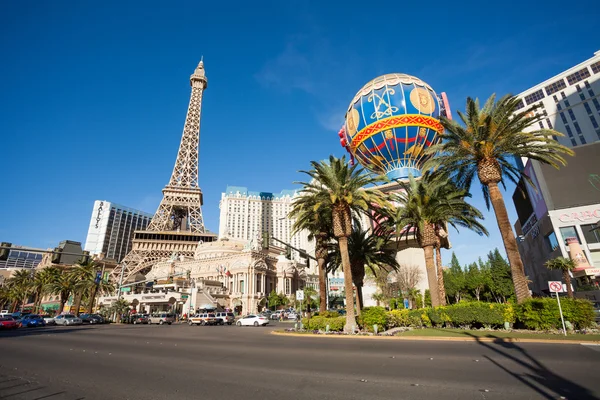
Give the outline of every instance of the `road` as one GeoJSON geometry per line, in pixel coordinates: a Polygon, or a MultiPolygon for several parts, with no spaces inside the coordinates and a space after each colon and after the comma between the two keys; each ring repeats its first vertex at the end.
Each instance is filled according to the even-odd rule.
{"type": "Polygon", "coordinates": [[[600,398],[600,348],[575,344],[531,344],[347,339],[292,337],[269,334],[273,327],[262,328],[226,326],[204,327],[186,326],[104,325],[100,326],[36,328],[0,333],[0,399],[19,400],[50,399],[193,399],[246,400],[329,399],[333,400],[376,399],[555,399],[584,400],[600,398]]]}

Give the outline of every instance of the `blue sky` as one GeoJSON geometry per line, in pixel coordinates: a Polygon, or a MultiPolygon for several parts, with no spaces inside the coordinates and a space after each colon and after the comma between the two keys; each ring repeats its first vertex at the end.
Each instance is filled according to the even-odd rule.
{"type": "MultiPolygon", "coordinates": [[[[363,84],[382,73],[399,72],[418,76],[439,92],[447,92],[453,110],[462,109],[467,96],[486,98],[493,93],[517,93],[592,56],[600,47],[597,32],[600,9],[595,1],[581,1],[574,8],[560,2],[449,3],[434,0],[428,3],[275,1],[271,2],[130,2],[4,2],[0,14],[0,136],[2,140],[0,170],[4,179],[0,205],[0,240],[33,247],[52,247],[65,238],[84,242],[94,200],[103,199],[154,213],[172,171],[189,99],[189,76],[203,55],[209,83],[203,102],[200,154],[200,185],[204,193],[203,215],[208,228],[217,232],[220,195],[227,185],[247,186],[251,190],[275,192],[294,187],[292,182],[304,178],[296,171],[309,168],[309,161],[344,154],[336,135],[349,102],[363,84]]],[[[454,249],[463,264],[502,244],[492,212],[485,215],[490,237],[484,239],[468,232],[450,232],[454,249]]],[[[484,208],[481,194],[474,188],[474,205],[484,208]]],[[[515,214],[508,194],[507,203],[514,222],[515,214]]]]}

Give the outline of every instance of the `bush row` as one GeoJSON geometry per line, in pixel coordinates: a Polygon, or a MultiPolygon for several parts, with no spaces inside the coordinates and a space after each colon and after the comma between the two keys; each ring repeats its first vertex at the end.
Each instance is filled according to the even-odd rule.
{"type": "MultiPolygon", "coordinates": [[[[528,300],[519,305],[509,303],[505,304],[478,302],[464,302],[441,307],[410,310],[405,309],[387,311],[382,307],[365,307],[356,321],[363,330],[373,331],[373,325],[377,325],[380,332],[394,327],[442,327],[479,328],[502,328],[506,323],[534,330],[543,330],[558,329],[562,327],[558,306],[556,300],[552,298],[538,298],[528,300]]],[[[595,325],[595,315],[592,304],[588,300],[563,298],[561,304],[565,321],[569,321],[575,329],[588,328],[595,325]]],[[[345,317],[337,317],[333,313],[302,320],[305,328],[311,330],[325,330],[328,324],[330,331],[342,331],[345,323],[345,317]]]]}

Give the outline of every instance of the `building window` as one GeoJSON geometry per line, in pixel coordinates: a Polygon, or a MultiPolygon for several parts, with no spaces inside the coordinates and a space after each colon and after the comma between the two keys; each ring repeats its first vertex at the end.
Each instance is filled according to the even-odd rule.
{"type": "Polygon", "coordinates": [[[584,68],[566,77],[569,84],[572,85],[580,81],[589,77],[590,73],[587,67],[584,68]]]}
{"type": "Polygon", "coordinates": [[[595,74],[600,72],[600,61],[598,61],[591,65],[591,68],[592,70],[595,74]]]}
{"type": "Polygon", "coordinates": [[[562,239],[565,243],[566,245],[566,239],[569,238],[577,238],[580,244],[581,243],[576,230],[574,226],[569,226],[571,227],[561,227],[559,228],[562,239]]]}
{"type": "Polygon", "coordinates": [[[567,87],[563,79],[561,79],[557,81],[545,87],[545,88],[547,95],[550,95],[559,91],[567,87]]]}
{"type": "Polygon", "coordinates": [[[576,139],[571,138],[572,147],[573,146],[577,146],[577,144],[575,140],[576,139]]]}
{"type": "Polygon", "coordinates": [[[542,89],[538,90],[539,91],[534,92],[529,95],[525,96],[524,99],[527,105],[529,105],[544,98],[545,97],[542,89]]]}
{"type": "Polygon", "coordinates": [[[561,119],[564,124],[567,124],[568,122],[564,114],[564,113],[561,112],[559,115],[560,115],[561,119]]]}
{"type": "Polygon", "coordinates": [[[538,122],[541,129],[544,129],[544,126],[542,121],[540,121],[538,122]]]}
{"type": "Polygon", "coordinates": [[[520,99],[516,106],[516,110],[520,110],[521,109],[525,106],[523,102],[524,101],[520,99]]]}
{"type": "Polygon", "coordinates": [[[594,116],[592,115],[588,116],[590,117],[590,121],[591,121],[593,126],[595,129],[599,128],[599,126],[594,116]]]}
{"type": "Polygon", "coordinates": [[[594,98],[592,101],[594,105],[594,106],[599,113],[600,113],[600,103],[597,98],[594,98]]]}
{"type": "Polygon", "coordinates": [[[569,125],[566,125],[565,127],[568,134],[568,136],[572,138],[573,136],[572,130],[571,129],[569,125]]]}
{"type": "Polygon", "coordinates": [[[576,87],[577,92],[581,92],[582,90],[579,84],[577,84],[576,87]]]}
{"type": "Polygon", "coordinates": [[[592,112],[591,107],[590,107],[588,102],[587,102],[583,104],[585,105],[584,106],[588,114],[592,114],[592,112]]]}
{"type": "Polygon", "coordinates": [[[581,135],[582,133],[582,132],[578,123],[579,122],[574,122],[574,126],[578,134],[581,135]]]}
{"type": "Polygon", "coordinates": [[[584,136],[580,135],[579,138],[582,144],[584,145],[586,144],[586,140],[585,140],[584,136]]]}
{"type": "Polygon", "coordinates": [[[553,129],[553,126],[549,118],[546,118],[546,122],[549,128],[552,129],[553,129]]]}
{"type": "Polygon", "coordinates": [[[600,243],[600,225],[596,224],[585,224],[587,225],[582,225],[580,226],[585,240],[588,244],[593,243],[600,243]]]}
{"type": "Polygon", "coordinates": [[[545,235],[545,240],[550,249],[551,252],[555,251],[559,246],[556,236],[554,232],[551,232],[551,233],[546,236],[545,235]]]}
{"type": "Polygon", "coordinates": [[[579,96],[582,101],[586,100],[585,99],[585,95],[583,93],[579,93],[579,96]]]}
{"type": "Polygon", "coordinates": [[[285,278],[285,294],[290,294],[291,292],[291,282],[290,278],[285,278]]]}
{"type": "Polygon", "coordinates": [[[568,112],[572,121],[576,121],[576,119],[574,113],[572,109],[569,109],[568,112]]]}
{"type": "Polygon", "coordinates": [[[556,95],[554,95],[553,98],[556,104],[557,102],[557,105],[559,101],[556,95]]]}

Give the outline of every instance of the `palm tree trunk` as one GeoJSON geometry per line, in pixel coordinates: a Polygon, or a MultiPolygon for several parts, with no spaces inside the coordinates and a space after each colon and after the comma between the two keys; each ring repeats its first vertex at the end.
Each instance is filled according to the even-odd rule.
{"type": "Polygon", "coordinates": [[[497,221],[511,268],[511,273],[516,296],[518,303],[521,303],[531,297],[528,286],[526,277],[524,271],[524,267],[518,249],[515,237],[512,230],[501,192],[496,182],[492,182],[487,185],[497,221]]]}
{"type": "Polygon", "coordinates": [[[361,316],[361,310],[363,306],[362,291],[362,286],[359,284],[355,284],[354,286],[356,289],[356,304],[357,316],[361,316]]]}
{"type": "Polygon", "coordinates": [[[436,269],[434,261],[433,246],[429,245],[423,248],[425,255],[425,260],[428,282],[433,307],[436,307],[440,305],[439,295],[439,291],[437,287],[438,283],[436,273],[436,269]]]}
{"type": "Polygon", "coordinates": [[[444,282],[442,263],[441,252],[441,246],[435,246],[436,256],[437,280],[439,294],[438,294],[439,302],[441,306],[446,306],[446,296],[444,282]]]}
{"type": "Polygon", "coordinates": [[[328,304],[327,303],[327,278],[325,262],[325,258],[318,258],[319,282],[319,292],[320,300],[319,309],[320,313],[327,311],[328,304]]]}
{"type": "Polygon", "coordinates": [[[573,298],[573,292],[571,286],[571,278],[568,270],[564,270],[563,273],[563,278],[567,287],[567,294],[569,298],[573,298]]]}
{"type": "Polygon", "coordinates": [[[65,302],[66,304],[66,299],[63,299],[61,296],[60,305],[57,314],[58,315],[62,314],[64,310],[65,302]]]}
{"type": "Polygon", "coordinates": [[[75,305],[74,303],[75,311],[75,315],[78,316],[79,316],[80,312],[80,309],[82,298],[83,293],[80,291],[75,296],[75,305]]]}
{"type": "Polygon", "coordinates": [[[93,307],[97,293],[98,285],[94,285],[91,290],[91,292],[88,306],[87,311],[88,314],[91,314],[93,309],[93,307]]]}
{"type": "Polygon", "coordinates": [[[339,237],[338,239],[342,261],[342,266],[344,274],[344,282],[346,302],[346,323],[344,327],[344,332],[348,333],[352,333],[356,325],[356,321],[354,305],[353,286],[352,276],[348,248],[348,237],[339,237]]]}

